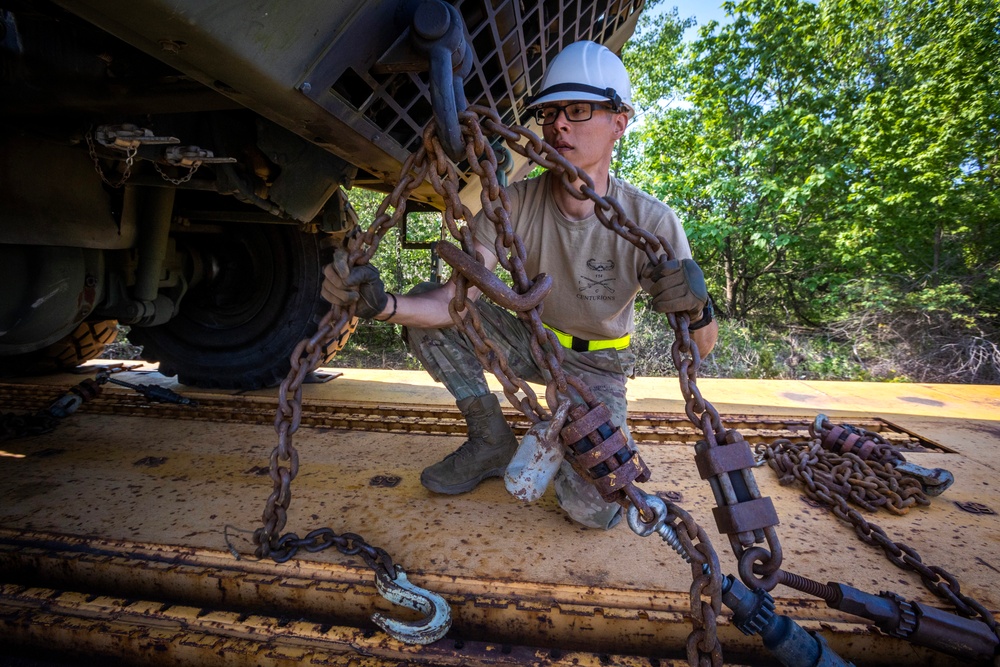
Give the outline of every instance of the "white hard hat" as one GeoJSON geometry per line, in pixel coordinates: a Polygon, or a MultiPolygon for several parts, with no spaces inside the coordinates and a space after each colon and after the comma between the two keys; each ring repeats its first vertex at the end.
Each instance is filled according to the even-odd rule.
{"type": "Polygon", "coordinates": [[[613,107],[619,107],[631,117],[634,113],[629,76],[621,59],[606,47],[591,41],[578,41],[567,46],[552,60],[542,79],[541,90],[530,103],[531,107],[557,101],[593,101],[610,102],[613,107]]]}

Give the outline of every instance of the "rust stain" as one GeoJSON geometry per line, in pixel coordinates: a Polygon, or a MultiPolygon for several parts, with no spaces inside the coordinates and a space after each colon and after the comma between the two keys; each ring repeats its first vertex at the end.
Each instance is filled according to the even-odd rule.
{"type": "Polygon", "coordinates": [[[1000,569],[997,568],[992,565],[980,557],[977,556],[975,559],[976,561],[994,571],[1000,573],[1000,569]]]}
{"type": "Polygon", "coordinates": [[[807,394],[803,394],[791,392],[782,392],[781,396],[790,400],[798,402],[807,402],[815,400],[815,396],[807,394]]]}
{"type": "Polygon", "coordinates": [[[911,396],[900,396],[899,400],[906,402],[937,407],[944,407],[945,403],[937,400],[911,396]]]}
{"type": "Polygon", "coordinates": [[[167,457],[151,457],[145,457],[134,462],[132,466],[141,467],[158,467],[166,463],[167,457]]]}

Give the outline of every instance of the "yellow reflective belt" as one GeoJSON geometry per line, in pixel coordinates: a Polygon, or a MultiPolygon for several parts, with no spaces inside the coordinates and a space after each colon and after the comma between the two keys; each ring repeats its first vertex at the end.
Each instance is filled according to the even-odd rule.
{"type": "Polygon", "coordinates": [[[621,350],[627,348],[630,344],[630,334],[615,339],[597,340],[586,340],[578,338],[543,323],[543,326],[554,333],[562,346],[577,351],[595,351],[605,349],[614,349],[621,350]]]}

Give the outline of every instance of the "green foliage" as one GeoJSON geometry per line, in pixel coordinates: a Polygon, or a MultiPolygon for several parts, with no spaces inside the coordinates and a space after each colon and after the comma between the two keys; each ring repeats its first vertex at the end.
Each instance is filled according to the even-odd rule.
{"type": "MultiPolygon", "coordinates": [[[[343,350],[339,352],[333,363],[343,367],[361,367],[417,369],[419,364],[408,352],[400,334],[400,327],[392,324],[371,320],[361,322],[343,350]]],[[[371,262],[379,270],[388,291],[404,293],[421,283],[431,280],[433,271],[431,252],[427,249],[409,249],[404,247],[403,228],[391,228],[385,234],[371,262]]],[[[439,213],[407,213],[405,235],[406,244],[427,243],[441,239],[441,217],[439,213]]],[[[358,215],[361,229],[366,229],[372,224],[385,197],[384,193],[355,189],[348,194],[351,203],[358,215]]]]}
{"type": "MultiPolygon", "coordinates": [[[[856,358],[849,343],[824,335],[794,327],[777,328],[747,321],[723,320],[719,322],[719,338],[714,350],[703,362],[698,375],[705,377],[721,377],[751,379],[809,379],[866,381],[897,379],[894,374],[876,375],[864,361],[856,358]]],[[[667,376],[676,374],[670,352],[674,337],[664,317],[646,307],[637,311],[636,331],[633,335],[633,346],[637,359],[636,374],[646,376],[667,376]]]]}
{"type": "MultiPolygon", "coordinates": [[[[625,61],[637,79],[646,110],[625,140],[618,173],[671,204],[680,214],[720,309],[727,316],[768,328],[789,323],[842,335],[845,323],[877,317],[900,337],[895,346],[923,359],[941,359],[935,349],[989,350],[998,333],[1000,248],[1000,73],[1000,6],[993,0],[956,0],[947,4],[915,0],[746,0],[725,3],[730,22],[703,26],[686,51],[678,46],[679,17],[640,25],[640,33],[626,46],[625,61]],[[932,320],[932,328],[958,338],[933,341],[919,331],[932,320]]],[[[967,360],[952,367],[978,370],[965,377],[950,371],[941,376],[956,381],[977,381],[991,365],[967,360]]],[[[767,374],[775,357],[762,348],[758,362],[767,374]]]]}

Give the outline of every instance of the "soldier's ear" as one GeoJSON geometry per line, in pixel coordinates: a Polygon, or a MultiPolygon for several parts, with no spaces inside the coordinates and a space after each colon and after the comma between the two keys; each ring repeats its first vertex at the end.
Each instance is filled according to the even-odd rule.
{"type": "Polygon", "coordinates": [[[616,136],[620,138],[623,135],[624,131],[627,127],[628,122],[628,118],[627,114],[623,113],[615,114],[615,132],[616,136]]]}

